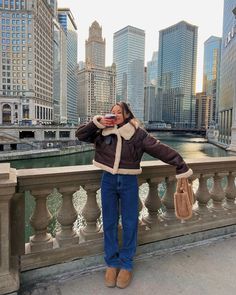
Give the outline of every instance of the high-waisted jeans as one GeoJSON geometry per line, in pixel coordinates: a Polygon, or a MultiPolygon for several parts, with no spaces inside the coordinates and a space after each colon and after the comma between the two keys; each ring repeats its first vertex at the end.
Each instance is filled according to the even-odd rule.
{"type": "Polygon", "coordinates": [[[138,184],[136,175],[132,175],[112,174],[104,171],[102,178],[101,186],[102,206],[103,225],[104,237],[104,243],[105,261],[107,266],[125,269],[131,271],[133,267],[133,258],[136,252],[137,240],[138,216],[138,184]],[[119,249],[118,236],[118,231],[119,213],[121,213],[122,231],[122,243],[119,249]]]}

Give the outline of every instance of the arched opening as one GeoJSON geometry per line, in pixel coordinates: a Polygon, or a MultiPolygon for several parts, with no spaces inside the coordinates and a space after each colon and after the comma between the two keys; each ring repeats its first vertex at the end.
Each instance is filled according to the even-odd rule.
{"type": "Polygon", "coordinates": [[[9,104],[4,104],[2,110],[2,123],[5,124],[11,124],[11,108],[9,104]]]}

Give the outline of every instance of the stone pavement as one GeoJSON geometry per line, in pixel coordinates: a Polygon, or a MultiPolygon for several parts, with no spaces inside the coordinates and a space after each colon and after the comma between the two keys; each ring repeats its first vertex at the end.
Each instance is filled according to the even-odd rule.
{"type": "Polygon", "coordinates": [[[135,259],[135,267],[133,273],[133,279],[130,286],[125,289],[111,288],[105,287],[103,281],[105,268],[103,266],[82,274],[73,273],[68,276],[58,278],[57,280],[46,283],[39,283],[30,291],[23,291],[19,293],[22,295],[92,295],[96,294],[101,295],[114,295],[118,294],[131,295],[157,295],[161,294],[170,295],[236,295],[236,235],[229,235],[224,237],[212,239],[191,244],[165,251],[159,251],[148,254],[140,255],[135,259]]]}

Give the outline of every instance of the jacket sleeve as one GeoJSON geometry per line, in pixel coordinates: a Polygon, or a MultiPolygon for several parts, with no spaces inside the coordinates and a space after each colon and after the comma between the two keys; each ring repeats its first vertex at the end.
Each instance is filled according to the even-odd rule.
{"type": "Polygon", "coordinates": [[[164,144],[149,134],[147,132],[147,134],[143,141],[143,151],[156,158],[157,158],[166,163],[172,165],[176,167],[176,178],[180,178],[187,177],[191,176],[193,173],[191,169],[189,169],[189,168],[181,156],[178,152],[167,145],[164,144]]]}
{"type": "Polygon", "coordinates": [[[86,124],[83,124],[80,126],[79,127],[75,133],[75,136],[81,141],[87,142],[90,143],[94,143],[95,140],[98,135],[100,130],[106,127],[99,123],[99,117],[101,116],[95,116],[92,121],[86,124]]]}

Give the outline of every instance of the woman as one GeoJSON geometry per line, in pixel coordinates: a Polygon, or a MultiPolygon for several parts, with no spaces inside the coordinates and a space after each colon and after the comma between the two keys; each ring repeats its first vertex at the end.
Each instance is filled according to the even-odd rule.
{"type": "Polygon", "coordinates": [[[176,167],[177,178],[189,177],[193,174],[180,155],[174,150],[153,137],[146,131],[139,127],[138,121],[134,116],[128,104],[124,102],[118,102],[112,107],[111,111],[115,118],[104,116],[95,116],[92,121],[79,127],[75,134],[80,141],[95,143],[95,158],[93,162],[95,166],[99,167],[104,171],[102,176],[101,187],[102,208],[104,239],[104,243],[105,261],[107,265],[107,269],[105,275],[105,282],[106,286],[124,288],[128,286],[131,280],[133,265],[133,258],[135,254],[137,243],[138,213],[138,188],[137,175],[141,173],[140,162],[144,152],[165,162],[176,167]],[[118,240],[118,232],[119,206],[120,206],[122,226],[122,245],[119,249],[118,240]]]}

